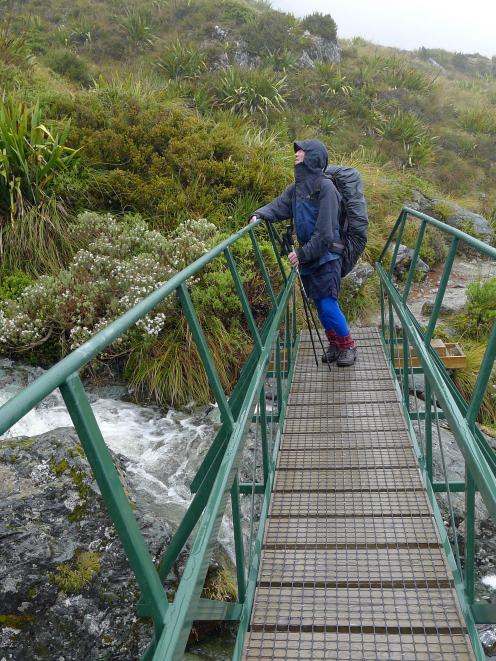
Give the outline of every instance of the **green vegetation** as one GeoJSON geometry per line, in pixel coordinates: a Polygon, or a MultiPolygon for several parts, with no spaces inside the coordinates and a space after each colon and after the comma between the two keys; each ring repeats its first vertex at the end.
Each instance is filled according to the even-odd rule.
{"type": "MultiPolygon", "coordinates": [[[[0,352],[47,364],[66,354],[216,242],[245,223],[252,210],[281,191],[292,178],[292,140],[317,136],[328,145],[332,162],[355,165],[363,174],[371,220],[365,259],[375,261],[401,207],[415,189],[431,198],[451,200],[496,219],[496,174],[493,168],[496,102],[495,64],[486,58],[431,49],[408,52],[378,47],[359,38],[341,41],[341,62],[332,62],[337,27],[331,15],[312,14],[301,20],[252,0],[174,0],[131,0],[125,4],[74,0],[69,9],[58,0],[2,4],[0,22],[0,352]]],[[[142,398],[164,404],[208,400],[210,393],[198,356],[176,304],[169,302],[157,310],[90,367],[95,371],[107,360],[120,367],[142,398]]],[[[228,391],[251,344],[228,271],[220,261],[204,271],[191,291],[224,385],[228,391]]],[[[249,243],[239,245],[236,257],[259,324],[269,306],[260,277],[252,261],[249,243]]],[[[354,297],[342,297],[351,318],[366,313],[377,289],[373,281],[354,297]]],[[[434,232],[428,232],[421,255],[431,266],[444,258],[445,245],[434,232]]],[[[438,202],[436,215],[444,219],[450,205],[438,202]]],[[[412,246],[415,232],[406,232],[405,242],[412,246]]],[[[274,256],[269,257],[271,273],[276,274],[274,256]]],[[[270,243],[263,243],[265,255],[271,255],[270,243]]]]}
{"type": "Polygon", "coordinates": [[[0,614],[0,627],[7,627],[15,629],[21,629],[27,626],[36,620],[35,619],[34,616],[26,614],[20,614],[16,613],[14,614],[0,614]]]}
{"type": "Polygon", "coordinates": [[[100,556],[97,552],[81,551],[77,551],[71,563],[63,563],[58,566],[56,572],[51,575],[51,579],[58,589],[68,594],[73,594],[78,593],[93,580],[93,579],[101,570],[100,556]]]}

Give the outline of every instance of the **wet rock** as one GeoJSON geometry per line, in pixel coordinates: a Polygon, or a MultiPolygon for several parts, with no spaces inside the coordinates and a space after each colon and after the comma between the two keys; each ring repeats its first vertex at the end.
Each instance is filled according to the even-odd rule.
{"type": "MultiPolygon", "coordinates": [[[[467,299],[465,290],[459,290],[459,295],[457,299],[452,298],[448,301],[443,301],[439,314],[440,317],[448,317],[459,313],[464,309],[467,299]]],[[[431,301],[425,301],[423,305],[422,304],[421,314],[426,317],[430,316],[433,310],[434,302],[433,300],[431,301]]]]}
{"type": "Polygon", "coordinates": [[[314,62],[321,62],[340,63],[340,49],[338,45],[335,41],[329,40],[319,36],[311,34],[309,31],[305,31],[304,36],[308,43],[303,54],[308,55],[308,59],[312,62],[312,67],[314,62]]]}
{"type": "MultiPolygon", "coordinates": [[[[61,429],[28,439],[7,439],[0,441],[0,577],[0,637],[5,658],[31,660],[63,657],[65,661],[94,658],[136,659],[141,656],[152,635],[150,623],[135,616],[135,605],[139,597],[139,590],[76,435],[73,430],[61,429]]],[[[170,537],[169,525],[136,510],[138,522],[153,555],[158,554],[170,537]]],[[[125,490],[131,494],[131,488],[126,479],[124,459],[114,454],[114,460],[125,490]]]]}
{"type": "MultiPolygon", "coordinates": [[[[394,272],[397,277],[404,277],[409,270],[414,253],[414,249],[409,248],[402,244],[400,244],[395,263],[394,272]]],[[[418,256],[415,268],[416,273],[423,277],[430,271],[430,267],[418,256]]]]}
{"type": "Polygon", "coordinates": [[[496,625],[483,625],[479,627],[478,626],[479,636],[486,655],[490,657],[492,656],[496,656],[496,625]]]}
{"type": "MultiPolygon", "coordinates": [[[[489,221],[484,217],[448,200],[436,198],[430,199],[418,191],[413,191],[412,196],[412,201],[406,205],[433,217],[451,226],[473,235],[488,243],[493,243],[495,238],[495,233],[489,221]]],[[[459,247],[464,248],[463,242],[459,247]]]]}
{"type": "Polygon", "coordinates": [[[372,265],[367,262],[357,264],[347,276],[343,280],[348,291],[353,297],[358,292],[368,279],[369,279],[374,275],[375,271],[372,265]]]}

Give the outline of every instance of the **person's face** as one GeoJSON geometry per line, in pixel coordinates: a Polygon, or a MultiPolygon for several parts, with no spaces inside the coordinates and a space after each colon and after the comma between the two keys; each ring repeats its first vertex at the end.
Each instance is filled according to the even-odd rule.
{"type": "Polygon", "coordinates": [[[305,153],[302,149],[298,149],[295,153],[295,165],[297,165],[303,163],[305,157],[305,153]]]}

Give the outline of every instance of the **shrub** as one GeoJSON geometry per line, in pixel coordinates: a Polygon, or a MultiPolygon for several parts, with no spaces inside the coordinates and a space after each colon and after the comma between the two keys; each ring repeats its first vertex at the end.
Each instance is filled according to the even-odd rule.
{"type": "Polygon", "coordinates": [[[470,321],[467,330],[468,334],[475,339],[486,338],[489,334],[496,318],[496,278],[483,282],[477,282],[469,284],[467,288],[467,317],[470,321]]]}
{"type": "Polygon", "coordinates": [[[405,164],[411,167],[418,165],[429,163],[434,157],[434,149],[436,138],[430,134],[427,128],[414,114],[399,110],[389,116],[380,118],[379,123],[376,130],[382,137],[393,140],[399,140],[403,143],[405,164]]]}
{"type": "Polygon", "coordinates": [[[131,43],[133,47],[143,50],[153,45],[155,37],[152,20],[149,14],[139,10],[126,8],[124,19],[120,20],[119,25],[124,31],[128,39],[131,43]]]}
{"type": "Polygon", "coordinates": [[[494,109],[487,107],[480,107],[471,109],[461,114],[459,119],[459,123],[462,128],[476,134],[485,134],[496,135],[496,112],[494,109]]]}
{"type": "MultiPolygon", "coordinates": [[[[189,221],[183,224],[167,239],[156,231],[149,230],[145,222],[135,215],[118,218],[91,213],[80,214],[71,231],[83,247],[76,254],[67,269],[54,276],[44,276],[31,286],[26,288],[17,303],[10,305],[0,313],[0,347],[9,350],[28,350],[32,345],[46,342],[49,338],[60,345],[63,354],[77,347],[158,287],[173,274],[205,252],[216,228],[204,221],[189,221]]],[[[139,337],[159,335],[169,314],[175,305],[174,297],[170,297],[150,315],[138,323],[135,332],[139,337]]],[[[117,351],[125,352],[130,343],[125,338],[116,342],[117,351]]],[[[109,350],[107,355],[112,356],[115,348],[109,350]]]]}
{"type": "Polygon", "coordinates": [[[286,50],[293,51],[301,50],[299,42],[303,31],[297,20],[291,15],[269,9],[262,12],[259,15],[254,21],[242,27],[241,34],[246,42],[249,53],[256,55],[260,55],[269,45],[271,50],[280,51],[286,50]]]}
{"type": "Polygon", "coordinates": [[[262,66],[271,68],[275,71],[280,71],[284,72],[292,70],[297,67],[298,63],[296,55],[287,49],[272,50],[267,47],[261,55],[262,66]]]}
{"type": "Polygon", "coordinates": [[[27,46],[26,40],[25,36],[12,35],[9,22],[0,28],[0,61],[7,66],[12,65],[23,66],[31,60],[31,55],[27,46]]]}
{"type": "Polygon", "coordinates": [[[33,278],[27,274],[21,271],[15,271],[0,279],[0,302],[8,300],[17,300],[26,287],[33,283],[33,278]]]}
{"type": "Polygon", "coordinates": [[[278,78],[268,70],[243,70],[231,67],[221,79],[217,92],[221,107],[225,108],[234,113],[238,113],[245,117],[249,116],[258,112],[266,118],[270,111],[279,112],[284,108],[286,101],[284,94],[286,86],[286,77],[278,78]]]}
{"type": "Polygon", "coordinates": [[[165,72],[169,78],[177,79],[180,78],[192,78],[198,76],[206,67],[206,62],[203,54],[200,50],[193,46],[188,46],[178,41],[168,47],[157,62],[157,67],[165,72]]]}
{"type": "Polygon", "coordinates": [[[19,268],[34,273],[61,266],[70,252],[66,233],[67,214],[63,206],[54,199],[50,190],[57,175],[64,170],[73,159],[76,152],[64,145],[69,129],[68,124],[60,130],[48,128],[43,121],[39,106],[30,107],[24,104],[4,99],[0,103],[0,257],[8,269],[19,268]]]}
{"type": "Polygon", "coordinates": [[[309,31],[313,35],[319,36],[327,40],[335,42],[337,41],[337,26],[333,18],[328,14],[323,14],[319,12],[314,12],[314,13],[305,17],[301,22],[302,28],[309,31]]]}
{"type": "Polygon", "coordinates": [[[48,64],[52,70],[74,82],[88,87],[91,82],[92,77],[89,71],[88,66],[85,61],[76,54],[64,49],[51,51],[47,59],[48,64]]]}

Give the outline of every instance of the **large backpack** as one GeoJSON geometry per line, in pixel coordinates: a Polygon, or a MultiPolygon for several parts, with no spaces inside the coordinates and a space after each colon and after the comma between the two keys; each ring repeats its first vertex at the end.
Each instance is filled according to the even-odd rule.
{"type": "Polygon", "coordinates": [[[332,181],[342,197],[342,209],[340,215],[340,229],[342,246],[342,259],[341,272],[342,278],[352,270],[366,246],[368,233],[368,216],[362,181],[359,172],[354,168],[347,166],[330,165],[326,168],[324,176],[332,181]]]}

